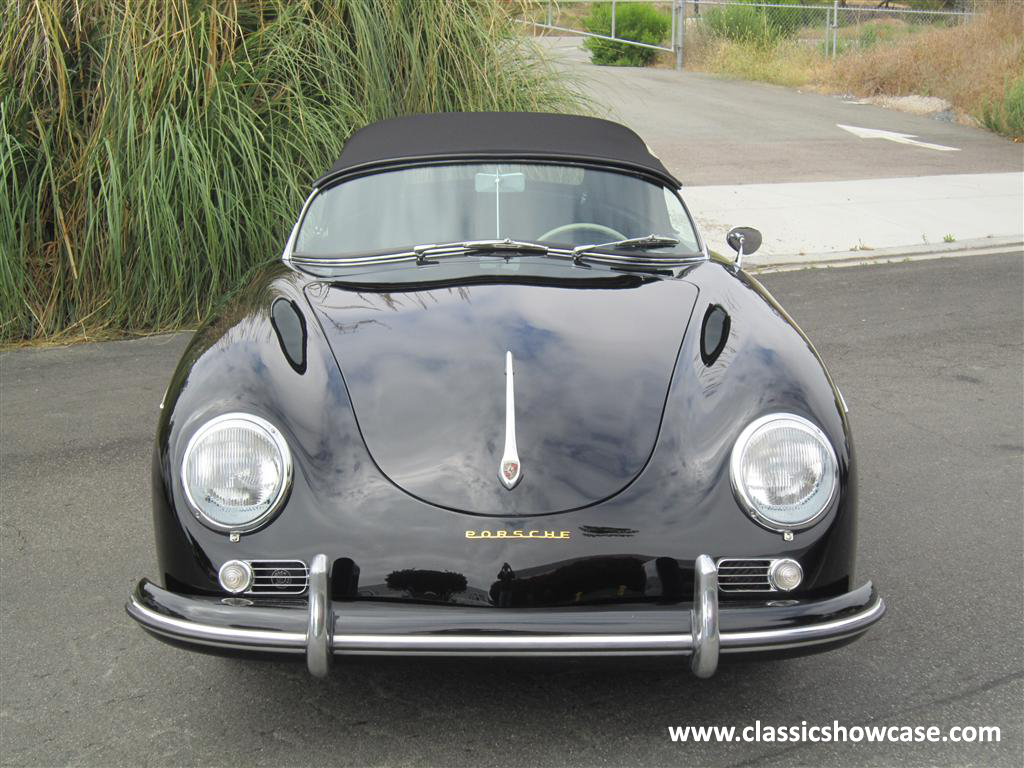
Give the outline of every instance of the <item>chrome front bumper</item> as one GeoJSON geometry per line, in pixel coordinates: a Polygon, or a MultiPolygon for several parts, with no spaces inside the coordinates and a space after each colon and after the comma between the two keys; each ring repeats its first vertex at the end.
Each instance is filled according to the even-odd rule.
{"type": "Polygon", "coordinates": [[[286,604],[179,595],[142,580],[126,604],[127,613],[152,634],[173,643],[222,651],[305,655],[310,673],[325,677],[334,655],[550,656],[687,655],[695,675],[708,678],[716,671],[720,654],[765,653],[805,649],[841,643],[861,635],[884,615],[885,603],[869,583],[845,595],[814,601],[777,601],[757,605],[719,606],[716,565],[704,554],[695,561],[694,601],[687,611],[677,606],[616,606],[608,608],[500,609],[381,605],[367,601],[335,603],[331,600],[327,556],[317,555],[311,563],[308,600],[286,604]]]}

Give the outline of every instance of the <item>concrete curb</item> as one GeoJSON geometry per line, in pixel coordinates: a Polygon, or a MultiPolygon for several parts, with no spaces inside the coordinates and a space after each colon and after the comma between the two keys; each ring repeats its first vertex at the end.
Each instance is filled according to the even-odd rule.
{"type": "Polygon", "coordinates": [[[749,272],[763,273],[815,268],[855,266],[876,263],[885,263],[984,255],[1020,251],[1024,256],[1024,235],[999,237],[989,237],[950,243],[928,244],[877,249],[809,254],[752,256],[746,259],[746,267],[749,272]]]}

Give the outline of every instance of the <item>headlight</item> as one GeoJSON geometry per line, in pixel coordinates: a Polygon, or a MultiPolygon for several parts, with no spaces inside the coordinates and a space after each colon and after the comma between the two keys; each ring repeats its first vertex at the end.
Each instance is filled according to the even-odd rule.
{"type": "Polygon", "coordinates": [[[254,530],[269,520],[282,504],[291,482],[292,462],[287,444],[282,434],[266,420],[249,414],[232,413],[216,417],[202,426],[189,441],[183,457],[181,475],[185,495],[195,514],[204,524],[217,530],[245,532],[254,530]]]}
{"type": "Polygon", "coordinates": [[[838,490],[838,464],[835,452],[825,434],[816,426],[804,418],[789,414],[774,414],[757,419],[744,429],[734,445],[731,458],[731,482],[737,498],[748,514],[758,523],[773,530],[791,530],[811,526],[828,508],[838,490]]]}

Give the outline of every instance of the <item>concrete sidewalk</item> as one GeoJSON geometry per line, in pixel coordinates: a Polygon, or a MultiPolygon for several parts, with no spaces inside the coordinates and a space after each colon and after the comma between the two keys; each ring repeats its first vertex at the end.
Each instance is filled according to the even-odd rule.
{"type": "Polygon", "coordinates": [[[949,175],[826,182],[707,186],[684,188],[684,196],[711,249],[722,250],[728,228],[737,225],[755,226],[763,233],[764,243],[758,261],[769,261],[774,257],[872,250],[897,246],[913,246],[1018,236],[1024,233],[1024,173],[949,175]]]}

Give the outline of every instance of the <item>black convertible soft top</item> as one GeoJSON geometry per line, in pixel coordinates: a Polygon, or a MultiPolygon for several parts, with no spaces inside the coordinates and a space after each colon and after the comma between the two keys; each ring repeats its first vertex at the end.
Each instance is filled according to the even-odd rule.
{"type": "Polygon", "coordinates": [[[590,117],[541,113],[474,112],[425,114],[389,119],[371,124],[354,133],[347,142],[339,159],[319,181],[318,185],[354,172],[412,162],[443,160],[525,160],[587,162],[643,173],[676,188],[681,185],[636,133],[622,125],[606,120],[590,117]]]}

